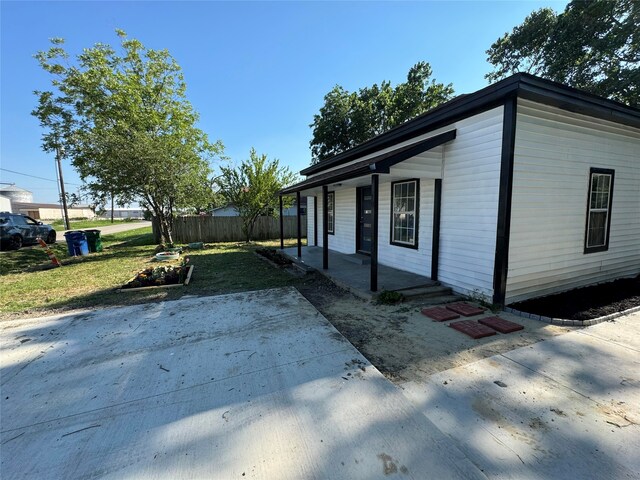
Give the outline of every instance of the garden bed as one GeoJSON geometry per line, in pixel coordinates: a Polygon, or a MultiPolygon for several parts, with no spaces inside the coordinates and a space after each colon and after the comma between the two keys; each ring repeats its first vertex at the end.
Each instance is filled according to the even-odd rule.
{"type": "Polygon", "coordinates": [[[511,309],[544,317],[584,321],[602,317],[640,306],[640,276],[629,279],[622,279],[607,283],[575,289],[571,291],[516,303],[509,305],[511,309]]]}
{"type": "Polygon", "coordinates": [[[188,285],[191,279],[193,268],[192,264],[187,266],[166,266],[150,267],[138,273],[121,287],[120,291],[136,291],[157,288],[171,288],[184,286],[188,285]]]}

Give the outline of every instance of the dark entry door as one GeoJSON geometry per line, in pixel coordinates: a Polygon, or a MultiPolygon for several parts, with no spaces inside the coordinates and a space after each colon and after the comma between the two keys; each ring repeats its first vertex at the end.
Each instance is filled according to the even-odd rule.
{"type": "Polygon", "coordinates": [[[372,211],[373,205],[371,187],[369,186],[357,188],[357,251],[363,253],[370,254],[371,250],[372,234],[372,211]]]}

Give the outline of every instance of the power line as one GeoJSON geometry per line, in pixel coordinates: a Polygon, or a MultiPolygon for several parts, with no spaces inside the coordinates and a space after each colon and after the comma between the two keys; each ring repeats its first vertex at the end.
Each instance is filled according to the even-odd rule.
{"type": "MultiPolygon", "coordinates": [[[[58,182],[55,180],[46,178],[32,175],[19,172],[3,168],[0,168],[1,171],[3,171],[24,176],[38,179],[53,182],[58,182]]],[[[82,186],[82,185],[69,182],[66,182],[66,184],[77,186],[82,186]]]]}

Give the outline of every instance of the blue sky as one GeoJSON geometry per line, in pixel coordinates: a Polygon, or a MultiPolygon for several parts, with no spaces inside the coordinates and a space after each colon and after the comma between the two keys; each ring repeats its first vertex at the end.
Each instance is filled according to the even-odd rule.
{"type": "MultiPolygon", "coordinates": [[[[253,147],[297,171],[310,164],[310,123],[322,104],[324,95],[337,83],[350,90],[387,80],[395,84],[404,80],[410,67],[418,61],[430,61],[437,81],[453,84],[457,93],[468,93],[488,85],[483,75],[490,70],[484,51],[500,36],[522,22],[531,11],[547,5],[561,12],[567,1],[475,2],[160,2],[1,2],[1,13],[1,129],[0,164],[2,168],[55,180],[54,158],[40,149],[41,128],[30,114],[36,103],[32,90],[48,88],[49,79],[32,57],[36,51],[48,48],[48,38],[64,37],[69,52],[73,54],[98,42],[118,44],[114,29],[120,28],[152,49],[167,48],[183,68],[188,88],[187,96],[201,116],[199,126],[214,140],[221,139],[232,161],[242,161],[253,147]]],[[[57,201],[56,183],[0,171],[0,179],[33,191],[35,202],[57,201]]],[[[68,190],[73,192],[81,182],[67,160],[63,165],[68,190]]]]}

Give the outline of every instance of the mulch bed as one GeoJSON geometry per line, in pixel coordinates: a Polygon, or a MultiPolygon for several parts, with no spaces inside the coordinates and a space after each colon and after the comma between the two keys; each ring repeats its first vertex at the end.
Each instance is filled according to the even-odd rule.
{"type": "Polygon", "coordinates": [[[280,266],[284,266],[291,265],[292,261],[274,249],[256,249],[256,253],[268,259],[275,264],[280,266]]]}
{"type": "Polygon", "coordinates": [[[576,289],[562,293],[516,303],[508,306],[520,311],[553,318],[559,318],[571,320],[590,320],[629,309],[640,305],[640,276],[630,279],[622,279],[607,283],[576,289]]]}

